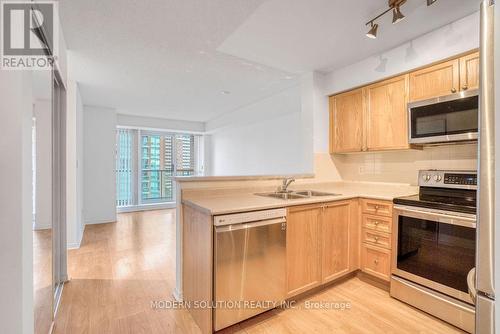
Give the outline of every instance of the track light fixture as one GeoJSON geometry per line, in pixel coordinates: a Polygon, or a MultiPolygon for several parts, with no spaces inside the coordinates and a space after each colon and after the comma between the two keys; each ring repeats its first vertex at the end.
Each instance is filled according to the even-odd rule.
{"type": "Polygon", "coordinates": [[[368,23],[371,24],[371,28],[370,29],[366,34],[366,36],[372,39],[376,39],[377,35],[378,24],[372,22],[374,21],[368,23]]]}
{"type": "Polygon", "coordinates": [[[403,20],[405,17],[401,12],[399,6],[398,6],[393,9],[393,16],[392,23],[395,24],[403,20]]]}
{"type": "MultiPolygon", "coordinates": [[[[387,13],[392,10],[393,12],[393,18],[392,23],[395,24],[403,20],[406,17],[401,13],[400,6],[406,2],[406,0],[388,0],[388,6],[390,7],[383,12],[366,23],[365,25],[370,25],[370,29],[365,35],[370,38],[375,39],[377,34],[378,24],[374,22],[387,13]]],[[[433,1],[429,0],[427,1],[433,1]]]]}
{"type": "Polygon", "coordinates": [[[427,0],[427,6],[430,6],[436,2],[438,0],[427,0]]]}

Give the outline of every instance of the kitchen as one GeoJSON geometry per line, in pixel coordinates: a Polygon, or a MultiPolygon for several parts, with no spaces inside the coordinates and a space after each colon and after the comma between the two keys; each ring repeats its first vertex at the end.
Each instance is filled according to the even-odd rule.
{"type": "Polygon", "coordinates": [[[174,294],[187,302],[199,300],[212,301],[216,307],[189,310],[203,333],[227,329],[236,331],[248,329],[245,320],[275,307],[281,302],[304,301],[355,278],[379,288],[394,298],[469,333],[493,333],[493,245],[494,197],[492,197],[494,159],[491,152],[495,148],[492,122],[494,101],[491,89],[493,68],[492,47],[487,41],[491,15],[483,4],[480,47],[457,54],[328,96],[329,119],[328,128],[329,156],[316,154],[314,158],[314,174],[291,175],[176,177],[179,202],[177,207],[178,257],[177,285],[174,294]],[[243,301],[272,301],[269,307],[244,307],[243,301]],[[352,176],[344,180],[337,180],[330,169],[345,169],[341,174],[352,176]],[[395,165],[389,174],[376,170],[391,162],[395,165]],[[422,158],[409,158],[415,165],[408,164],[404,157],[410,153],[422,158]],[[432,169],[425,163],[426,155],[432,155],[432,169]],[[483,223],[479,229],[478,215],[483,223]],[[373,157],[381,161],[368,162],[373,157]]]}
{"type": "Polygon", "coordinates": [[[3,167],[2,224],[7,231],[2,238],[3,265],[0,333],[417,333],[498,333],[495,289],[499,233],[495,226],[500,210],[497,199],[500,145],[495,132],[500,129],[499,104],[500,5],[493,0],[243,0],[220,1],[172,0],[125,1],[119,0],[1,1],[3,43],[16,51],[28,34],[44,48],[28,47],[54,63],[34,73],[33,68],[0,69],[0,101],[3,167]],[[26,33],[6,35],[5,25],[26,33]]]}

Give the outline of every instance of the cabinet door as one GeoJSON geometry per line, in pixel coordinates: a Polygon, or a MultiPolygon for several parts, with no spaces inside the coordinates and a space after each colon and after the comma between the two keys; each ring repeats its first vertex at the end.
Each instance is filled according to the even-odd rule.
{"type": "Polygon", "coordinates": [[[330,97],[330,153],[355,152],[363,150],[363,115],[364,111],[363,90],[358,88],[357,90],[351,91],[330,97]]]}
{"type": "Polygon", "coordinates": [[[355,217],[352,216],[351,202],[337,202],[326,205],[323,211],[321,223],[321,238],[322,250],[321,254],[322,262],[322,282],[324,283],[340,277],[350,272],[352,267],[351,262],[354,254],[350,254],[354,242],[351,237],[355,237],[352,232],[355,217]]]}
{"type": "Polygon", "coordinates": [[[403,75],[365,87],[367,124],[367,146],[368,150],[377,150],[404,149],[409,147],[408,142],[408,132],[407,109],[408,75],[403,75]]]}
{"type": "Polygon", "coordinates": [[[471,54],[467,55],[460,58],[460,90],[475,89],[479,89],[479,52],[471,54]]]}
{"type": "Polygon", "coordinates": [[[448,61],[424,68],[410,73],[410,102],[420,100],[428,99],[451,94],[459,90],[459,59],[454,59],[449,61],[448,61]]]}
{"type": "Polygon", "coordinates": [[[289,209],[287,219],[287,230],[286,234],[287,240],[286,250],[287,280],[287,295],[292,296],[298,294],[316,286],[321,283],[319,234],[320,217],[322,209],[317,206],[305,206],[301,207],[294,207],[289,209]]]}

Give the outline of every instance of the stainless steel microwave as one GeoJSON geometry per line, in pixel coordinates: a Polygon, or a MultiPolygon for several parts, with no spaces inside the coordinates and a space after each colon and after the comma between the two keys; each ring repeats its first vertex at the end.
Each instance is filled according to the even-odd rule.
{"type": "Polygon", "coordinates": [[[411,103],[408,104],[409,136],[409,144],[434,144],[465,141],[473,141],[478,139],[478,103],[479,99],[478,94],[478,90],[471,90],[469,91],[464,91],[450,95],[411,103]]]}

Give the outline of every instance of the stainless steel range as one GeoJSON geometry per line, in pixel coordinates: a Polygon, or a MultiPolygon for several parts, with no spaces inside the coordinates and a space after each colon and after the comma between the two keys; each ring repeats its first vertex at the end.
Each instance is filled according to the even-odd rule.
{"type": "Polygon", "coordinates": [[[408,303],[471,333],[474,331],[475,307],[468,288],[467,280],[475,266],[476,246],[476,209],[477,175],[476,171],[459,171],[425,170],[419,172],[419,195],[404,197],[394,199],[394,244],[397,248],[392,260],[391,295],[396,298],[408,303]]]}

